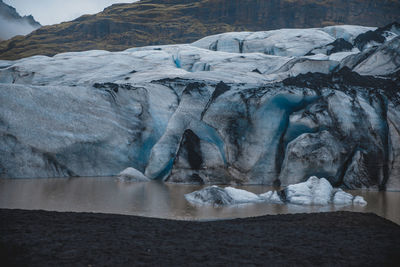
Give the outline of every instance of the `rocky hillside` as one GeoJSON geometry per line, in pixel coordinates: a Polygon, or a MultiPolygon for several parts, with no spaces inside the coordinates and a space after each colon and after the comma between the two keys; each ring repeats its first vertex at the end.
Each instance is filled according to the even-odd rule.
{"type": "Polygon", "coordinates": [[[374,188],[400,190],[400,28],[397,23],[383,28],[373,28],[358,26],[335,26],[307,29],[287,29],[258,32],[232,32],[206,37],[191,44],[139,47],[120,52],[94,51],[63,53],[52,57],[40,56],[14,61],[0,61],[0,177],[18,178],[115,175],[127,167],[133,167],[151,179],[188,183],[221,183],[283,185],[298,183],[313,175],[327,178],[332,185],[350,188],[374,188]]]}
{"type": "Polygon", "coordinates": [[[322,1],[308,0],[171,0],[143,0],[132,4],[120,4],[114,5],[95,15],[87,15],[70,22],[44,27],[25,37],[17,37],[11,40],[0,44],[0,59],[15,59],[35,55],[53,55],[57,53],[71,51],[80,51],[94,49],[103,49],[111,51],[123,50],[127,48],[146,45],[184,43],[191,42],[208,35],[232,31],[255,31],[284,28],[294,28],[317,27],[341,24],[352,24],[370,26],[383,26],[389,23],[400,19],[400,0],[326,0],[322,1]]]}
{"type": "Polygon", "coordinates": [[[24,35],[29,33],[36,29],[40,28],[42,26],[31,16],[25,16],[21,17],[14,8],[6,4],[1,0],[0,1],[0,40],[6,40],[17,35],[24,35]]]}

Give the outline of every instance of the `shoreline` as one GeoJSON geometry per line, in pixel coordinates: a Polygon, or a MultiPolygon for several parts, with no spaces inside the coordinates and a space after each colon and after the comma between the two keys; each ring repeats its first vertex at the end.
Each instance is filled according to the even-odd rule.
{"type": "Polygon", "coordinates": [[[0,254],[7,266],[46,266],[51,265],[72,266],[171,265],[250,265],[353,265],[382,265],[387,266],[400,264],[400,226],[388,220],[371,213],[335,212],[300,214],[268,215],[241,219],[206,221],[186,221],[113,214],[62,212],[35,210],[0,209],[0,254]]]}

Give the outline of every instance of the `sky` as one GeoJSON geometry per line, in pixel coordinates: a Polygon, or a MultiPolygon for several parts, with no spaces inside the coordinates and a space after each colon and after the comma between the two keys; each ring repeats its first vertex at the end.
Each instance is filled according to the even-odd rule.
{"type": "Polygon", "coordinates": [[[94,14],[115,3],[131,3],[138,0],[2,0],[7,4],[13,6],[21,16],[28,15],[33,15],[36,21],[40,22],[43,25],[51,25],[65,21],[69,21],[79,17],[80,16],[86,14],[94,14]]]}

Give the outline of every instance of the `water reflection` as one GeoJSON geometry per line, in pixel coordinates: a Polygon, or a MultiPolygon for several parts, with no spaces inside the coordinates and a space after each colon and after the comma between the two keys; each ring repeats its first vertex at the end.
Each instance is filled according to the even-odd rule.
{"type": "MultiPolygon", "coordinates": [[[[200,189],[203,186],[195,185],[188,185],[166,184],[158,182],[140,183],[121,182],[113,178],[98,177],[100,178],[36,179],[0,179],[0,208],[40,209],[60,211],[97,212],[135,215],[164,218],[192,220],[207,220],[256,216],[270,214],[278,214],[308,212],[319,212],[341,210],[364,212],[372,212],[400,224],[400,192],[386,192],[354,191],[350,193],[363,196],[368,202],[368,206],[350,206],[344,207],[336,206],[306,206],[269,204],[263,203],[249,204],[227,207],[221,207],[193,206],[185,200],[184,194],[200,189]]],[[[242,186],[241,188],[256,193],[262,193],[272,189],[265,186],[242,186]]]]}

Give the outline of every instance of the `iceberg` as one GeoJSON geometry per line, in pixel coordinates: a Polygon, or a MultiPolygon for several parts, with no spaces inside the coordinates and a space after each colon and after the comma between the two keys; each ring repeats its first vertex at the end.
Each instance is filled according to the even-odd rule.
{"type": "Polygon", "coordinates": [[[277,191],[268,191],[268,192],[261,194],[258,196],[266,202],[272,203],[283,204],[283,203],[277,191]]]}
{"type": "Polygon", "coordinates": [[[354,204],[355,204],[363,206],[367,205],[367,203],[363,197],[361,196],[356,196],[355,198],[354,196],[353,203],[354,204]]]}
{"type": "Polygon", "coordinates": [[[118,178],[119,179],[123,181],[141,182],[145,182],[150,181],[150,179],[146,177],[143,173],[136,169],[131,167],[126,168],[126,169],[119,173],[118,178]]]}
{"type": "Polygon", "coordinates": [[[341,189],[337,189],[337,190],[334,194],[333,199],[333,203],[336,205],[351,205],[353,201],[354,197],[350,194],[345,192],[341,189]]]}
{"type": "Polygon", "coordinates": [[[329,181],[324,178],[320,179],[315,176],[311,176],[306,182],[290,185],[284,190],[286,197],[286,201],[291,204],[310,205],[325,205],[329,204],[331,197],[333,188],[329,182],[329,181]]]}
{"type": "Polygon", "coordinates": [[[339,188],[333,188],[329,181],[324,178],[319,178],[315,176],[311,176],[307,181],[300,183],[287,186],[286,188],[280,191],[269,191],[258,195],[248,191],[231,187],[222,188],[217,186],[209,186],[197,191],[185,195],[185,197],[190,203],[202,205],[212,205],[216,206],[229,205],[234,205],[248,203],[257,203],[261,202],[275,204],[315,205],[319,205],[323,206],[332,204],[333,205],[358,205],[365,206],[367,203],[362,196],[354,196],[346,192],[339,188]]]}
{"type": "Polygon", "coordinates": [[[261,200],[261,198],[257,195],[251,192],[245,190],[233,188],[234,187],[227,187],[223,189],[227,192],[229,196],[233,199],[235,203],[243,203],[256,202],[260,202],[261,200]]]}
{"type": "Polygon", "coordinates": [[[208,205],[220,206],[221,205],[230,205],[235,204],[234,200],[233,199],[224,189],[217,186],[210,186],[205,188],[185,195],[186,200],[193,204],[208,205]]]}

